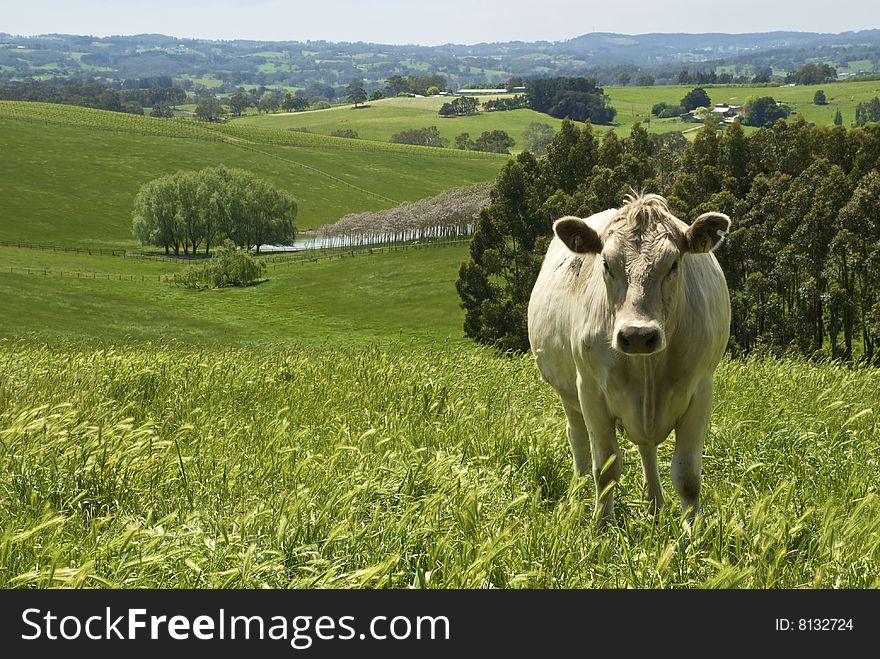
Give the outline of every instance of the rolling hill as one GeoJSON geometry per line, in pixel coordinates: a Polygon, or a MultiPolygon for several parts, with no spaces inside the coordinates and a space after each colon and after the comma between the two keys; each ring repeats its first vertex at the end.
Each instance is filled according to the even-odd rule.
{"type": "Polygon", "coordinates": [[[492,179],[506,160],[501,156],[332,138],[290,131],[231,126],[208,126],[194,122],[156,119],[75,107],[32,103],[0,102],[0,139],[4,156],[0,161],[0,197],[4,198],[0,240],[100,247],[135,247],[129,226],[133,196],[142,184],[165,173],[222,164],[247,169],[290,192],[299,203],[298,228],[306,229],[334,221],[349,212],[390,207],[402,201],[424,198],[454,186],[492,179]]]}

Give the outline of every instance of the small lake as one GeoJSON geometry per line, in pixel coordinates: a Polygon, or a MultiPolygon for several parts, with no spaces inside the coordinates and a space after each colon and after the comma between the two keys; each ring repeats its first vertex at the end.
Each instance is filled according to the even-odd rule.
{"type": "MultiPolygon", "coordinates": [[[[422,229],[418,230],[398,231],[391,233],[379,233],[325,236],[305,232],[295,239],[291,245],[261,245],[260,253],[295,252],[299,251],[334,248],[344,248],[368,245],[394,244],[436,239],[442,237],[450,238],[453,231],[447,228],[438,227],[430,230],[422,229]]],[[[469,225],[466,229],[457,233],[463,238],[472,234],[474,225],[469,225]]]]}

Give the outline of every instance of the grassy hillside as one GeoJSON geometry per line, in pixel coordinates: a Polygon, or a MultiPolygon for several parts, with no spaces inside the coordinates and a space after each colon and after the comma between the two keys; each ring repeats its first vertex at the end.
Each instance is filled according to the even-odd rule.
{"type": "Polygon", "coordinates": [[[217,127],[61,106],[0,102],[0,143],[4,144],[0,165],[0,195],[4,200],[0,239],[98,246],[135,246],[129,225],[133,197],[143,183],[168,172],[219,165],[245,168],[289,191],[299,203],[298,228],[305,229],[331,222],[349,212],[390,207],[399,202],[426,197],[455,186],[494,178],[505,158],[415,147],[352,144],[350,140],[305,135],[286,131],[263,131],[253,128],[217,127]]]}
{"type": "MultiPolygon", "coordinates": [[[[361,139],[388,142],[393,134],[403,130],[436,125],[441,134],[452,142],[459,133],[469,132],[472,138],[487,130],[499,129],[507,131],[517,142],[512,151],[523,150],[522,134],[530,122],[537,121],[557,127],[561,122],[547,115],[528,110],[485,113],[469,117],[443,118],[436,113],[447,98],[392,98],[372,102],[366,107],[355,109],[349,105],[309,112],[246,116],[233,120],[233,124],[285,129],[298,128],[329,136],[335,130],[350,129],[357,131],[361,139]]],[[[769,95],[788,104],[795,113],[802,112],[808,121],[831,126],[836,110],[840,109],[847,127],[855,121],[855,106],[880,94],[880,81],[846,82],[812,86],[776,87],[745,85],[704,86],[714,103],[745,104],[749,97],[769,95]],[[824,89],[829,103],[825,106],[814,106],[812,102],[816,89],[824,89]]],[[[650,114],[654,104],[661,102],[677,104],[693,86],[620,87],[608,86],[604,88],[617,112],[615,120],[619,130],[627,131],[632,123],[650,118],[648,129],[653,132],[686,131],[697,125],[674,119],[658,119],[650,114]]],[[[610,126],[594,126],[599,135],[610,130],[610,126]]]]}
{"type": "MultiPolygon", "coordinates": [[[[602,533],[590,523],[592,484],[573,488],[562,411],[529,358],[501,358],[475,348],[419,348],[391,352],[355,346],[335,350],[130,347],[98,351],[0,342],[0,467],[3,504],[0,508],[0,587],[67,586],[152,587],[639,587],[863,588],[880,586],[880,502],[876,490],[880,424],[864,405],[880,386],[878,372],[783,362],[724,362],[719,370],[716,405],[704,457],[704,521],[700,533],[683,526],[674,504],[654,519],[644,511],[637,452],[624,443],[624,475],[618,490],[620,524],[602,533]]],[[[663,445],[659,464],[667,497],[674,498],[668,477],[671,446],[663,445]]]]}

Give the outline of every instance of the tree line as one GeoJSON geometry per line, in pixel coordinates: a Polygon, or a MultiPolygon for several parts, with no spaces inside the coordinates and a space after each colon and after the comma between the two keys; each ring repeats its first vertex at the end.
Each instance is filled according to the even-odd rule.
{"type": "Polygon", "coordinates": [[[470,249],[470,259],[460,269],[457,288],[466,311],[465,332],[476,340],[506,349],[528,350],[525,308],[549,241],[553,220],[568,214],[583,217],[621,204],[623,195],[633,189],[660,193],[668,199],[672,212],[687,222],[709,209],[729,214],[734,223],[727,241],[717,252],[730,288],[733,309],[730,348],[735,354],[760,353],[815,355],[880,365],[880,189],[880,122],[853,129],[810,125],[800,116],[791,121],[781,120],[746,137],[738,121],[721,131],[712,123],[704,124],[690,144],[679,135],[649,135],[642,125],[635,124],[627,137],[619,138],[612,130],[599,141],[588,124],[582,129],[566,121],[541,159],[525,151],[505,166],[495,182],[489,206],[480,213],[470,249]]]}
{"type": "Polygon", "coordinates": [[[194,255],[203,244],[205,255],[210,255],[212,245],[227,239],[240,248],[248,249],[255,247],[258,254],[262,244],[289,244],[295,237],[296,203],[289,194],[274,187],[247,171],[220,166],[189,172],[182,171],[157,178],[143,185],[135,197],[132,219],[133,233],[142,245],[162,246],[166,253],[194,255]]]}

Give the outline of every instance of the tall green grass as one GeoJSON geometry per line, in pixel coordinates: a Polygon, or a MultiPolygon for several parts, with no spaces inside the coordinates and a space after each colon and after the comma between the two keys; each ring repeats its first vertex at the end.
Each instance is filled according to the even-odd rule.
{"type": "MultiPolygon", "coordinates": [[[[701,530],[690,530],[673,505],[651,518],[643,505],[637,453],[626,446],[618,525],[601,531],[591,521],[592,484],[573,482],[561,408],[528,358],[506,358],[475,348],[438,349],[418,348],[391,353],[367,346],[335,350],[287,348],[189,349],[153,346],[95,350],[74,345],[50,347],[0,341],[0,587],[66,586],[157,587],[845,587],[880,586],[880,500],[877,495],[880,428],[875,409],[880,373],[825,365],[764,361],[724,362],[717,373],[718,395],[705,451],[704,518],[701,530]]],[[[662,447],[661,470],[669,499],[669,446],[662,447]]]]}

